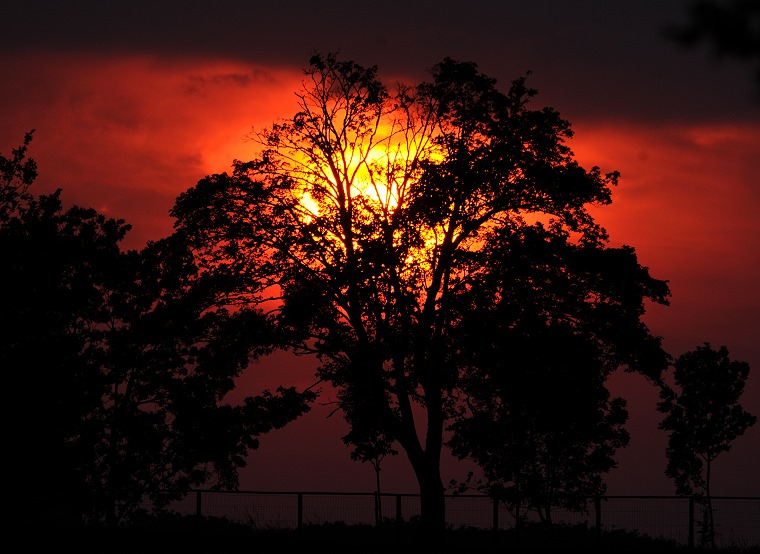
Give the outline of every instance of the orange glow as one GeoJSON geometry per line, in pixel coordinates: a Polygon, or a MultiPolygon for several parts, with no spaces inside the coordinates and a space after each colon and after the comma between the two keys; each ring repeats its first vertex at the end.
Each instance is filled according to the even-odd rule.
{"type": "Polygon", "coordinates": [[[392,123],[384,123],[378,126],[378,141],[363,141],[351,142],[345,152],[331,160],[325,158],[316,163],[314,156],[293,150],[285,156],[291,163],[289,170],[302,184],[299,192],[301,203],[310,215],[317,215],[320,211],[320,206],[313,193],[315,188],[326,187],[332,191],[330,198],[334,203],[338,196],[337,189],[343,188],[348,198],[363,198],[370,210],[388,217],[402,201],[410,181],[416,174],[415,169],[419,158],[441,159],[442,155],[434,150],[430,142],[430,137],[414,137],[410,140],[400,135],[392,123]]]}
{"type": "MultiPolygon", "coordinates": [[[[168,213],[176,197],[206,175],[230,170],[233,159],[250,160],[256,155],[246,135],[296,111],[295,91],[304,77],[299,67],[256,67],[236,62],[205,59],[167,62],[145,57],[106,58],[31,52],[25,55],[0,53],[6,79],[0,91],[5,108],[0,119],[0,151],[7,155],[29,129],[37,128],[29,153],[38,163],[40,176],[30,192],[40,194],[63,188],[63,203],[93,206],[112,217],[124,218],[134,226],[122,246],[137,249],[172,232],[172,221],[168,213]]],[[[635,246],[641,264],[649,267],[654,277],[670,280],[673,295],[671,307],[649,306],[646,319],[655,334],[663,336],[666,349],[677,355],[703,340],[729,345],[736,358],[751,361],[753,375],[746,394],[750,411],[760,414],[760,360],[757,347],[760,331],[760,287],[760,233],[758,171],[760,128],[756,118],[746,123],[669,123],[626,114],[626,118],[600,123],[571,116],[575,136],[569,143],[583,167],[598,165],[605,171],[620,170],[620,186],[613,190],[613,205],[594,210],[594,216],[609,230],[613,245],[628,244],[635,246]]],[[[345,432],[340,417],[327,418],[318,405],[313,414],[261,440],[265,446],[254,455],[241,483],[242,489],[262,486],[307,488],[333,477],[335,488],[364,489],[360,478],[344,478],[355,471],[364,476],[365,466],[351,462],[339,437],[345,432]],[[336,451],[334,458],[310,460],[300,455],[307,451],[325,456],[336,451]],[[338,476],[327,476],[327,467],[339,467],[338,476]],[[304,450],[304,438],[315,446],[304,450]],[[283,478],[283,466],[294,470],[283,478]]],[[[258,392],[264,378],[266,386],[290,383],[306,386],[313,383],[313,363],[302,358],[266,359],[239,379],[238,398],[258,392]]],[[[626,382],[627,394],[640,398],[631,426],[649,429],[643,436],[658,437],[654,397],[645,397],[626,382]]],[[[377,199],[393,209],[405,191],[401,181],[377,180],[377,199]]],[[[739,446],[732,459],[748,464],[757,459],[758,424],[739,446]]],[[[643,467],[638,444],[622,454],[635,458],[630,464],[643,467]]],[[[737,491],[757,490],[757,478],[737,484],[737,491]]],[[[316,215],[316,202],[308,195],[302,205],[316,215]]],[[[372,161],[393,161],[391,148],[386,159],[383,151],[372,161]]],[[[409,490],[416,484],[413,479],[401,484],[398,490],[409,490]]],[[[387,487],[393,490],[395,474],[390,468],[387,487]]],[[[661,466],[646,473],[646,485],[661,466]]],[[[387,463],[406,463],[398,456],[387,463]]],[[[432,231],[427,248],[436,241],[432,231]]]]}
{"type": "Polygon", "coordinates": [[[62,187],[64,203],[99,207],[113,217],[124,218],[134,226],[124,242],[127,247],[138,248],[171,232],[172,226],[168,213],[177,195],[208,174],[230,171],[233,159],[250,159],[253,155],[251,145],[244,140],[252,127],[261,127],[294,108],[293,96],[282,92],[295,90],[302,76],[298,68],[255,67],[233,62],[186,60],[161,61],[147,57],[131,56],[105,59],[47,52],[42,60],[32,53],[25,56],[0,56],[4,69],[15,77],[8,86],[23,92],[24,102],[14,101],[14,110],[5,110],[0,127],[0,147],[4,153],[17,145],[27,130],[36,129],[30,152],[41,170],[34,187],[37,194],[50,192],[62,187]]]}
{"type": "Polygon", "coordinates": [[[313,199],[308,191],[305,191],[299,200],[308,213],[305,217],[306,217],[306,222],[310,221],[312,216],[316,216],[319,215],[319,206],[317,202],[313,199]]]}

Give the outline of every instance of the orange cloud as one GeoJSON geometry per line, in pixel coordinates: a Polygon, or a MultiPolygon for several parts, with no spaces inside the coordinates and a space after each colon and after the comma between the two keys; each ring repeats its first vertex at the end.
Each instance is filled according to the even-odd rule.
{"type": "Polygon", "coordinates": [[[760,307],[760,299],[755,283],[760,270],[760,220],[756,215],[760,205],[760,148],[760,126],[719,124],[708,126],[595,126],[579,125],[572,145],[580,161],[587,165],[600,164],[603,170],[619,169],[622,173],[621,184],[613,195],[613,205],[597,210],[598,216],[610,232],[613,243],[627,243],[637,248],[642,264],[649,266],[655,276],[670,280],[673,293],[672,308],[655,311],[664,323],[674,313],[695,316],[683,318],[679,333],[688,328],[692,341],[732,339],[760,334],[755,311],[760,307]],[[717,323],[730,321],[746,323],[744,330],[726,326],[721,329],[717,323]],[[712,322],[701,333],[693,326],[698,322],[712,322]]]}
{"type": "MultiPolygon", "coordinates": [[[[651,306],[645,318],[652,330],[663,337],[664,347],[675,357],[707,340],[717,346],[727,345],[733,358],[749,362],[755,373],[760,369],[760,354],[757,339],[760,334],[760,292],[756,284],[760,275],[760,157],[760,124],[667,125],[591,124],[579,121],[575,127],[577,134],[571,144],[580,162],[587,166],[598,164],[604,171],[621,170],[620,186],[613,193],[613,205],[594,211],[610,233],[612,244],[630,244],[636,248],[641,263],[656,277],[669,280],[673,297],[669,307],[651,306]]],[[[644,488],[672,494],[672,483],[654,470],[664,466],[665,434],[658,430],[660,415],[656,412],[657,392],[635,376],[616,376],[611,383],[613,393],[627,397],[631,414],[632,445],[620,454],[620,468],[610,476],[611,493],[628,494],[644,488]]],[[[747,460],[760,456],[760,428],[753,428],[736,443],[732,456],[724,459],[716,482],[723,494],[741,494],[760,485],[755,474],[747,470],[747,460]]],[[[751,413],[760,413],[760,374],[752,375],[747,383],[743,404],[751,413]]]]}
{"type": "Polygon", "coordinates": [[[15,78],[0,94],[0,102],[14,108],[5,112],[0,125],[0,141],[4,153],[21,142],[25,130],[37,129],[29,154],[37,160],[41,174],[36,187],[38,193],[64,188],[64,201],[92,206],[135,225],[127,243],[136,248],[171,231],[168,211],[176,196],[207,174],[229,170],[233,158],[252,157],[251,146],[243,141],[252,128],[269,124],[277,117],[294,111],[294,99],[289,93],[296,90],[301,78],[299,70],[249,66],[227,62],[163,62],[144,57],[102,58],[59,55],[39,59],[23,58],[1,61],[15,78]],[[35,66],[36,72],[24,71],[27,66],[35,66]]]}

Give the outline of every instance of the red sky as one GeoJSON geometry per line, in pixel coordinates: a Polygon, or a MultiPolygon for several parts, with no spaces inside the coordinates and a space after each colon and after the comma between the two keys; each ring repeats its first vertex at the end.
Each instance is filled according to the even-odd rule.
{"type": "MultiPolygon", "coordinates": [[[[631,244],[654,276],[671,281],[671,307],[653,307],[645,318],[674,357],[706,341],[728,347],[732,357],[749,362],[752,369],[743,402],[746,409],[760,416],[760,291],[760,101],[746,65],[713,59],[703,50],[685,50],[663,38],[663,26],[683,19],[687,2],[651,0],[633,3],[537,1],[525,7],[487,1],[465,10],[459,2],[387,2],[370,8],[339,0],[321,8],[307,1],[261,7],[244,1],[214,2],[58,2],[33,0],[3,8],[3,19],[14,24],[0,39],[0,151],[7,155],[29,129],[37,129],[29,153],[40,165],[36,193],[62,188],[64,201],[93,207],[134,224],[124,247],[137,248],[172,231],[168,212],[176,196],[207,174],[228,170],[233,159],[254,156],[245,134],[293,114],[300,73],[314,50],[335,52],[365,65],[378,65],[381,77],[416,82],[443,56],[473,61],[504,84],[532,69],[529,83],[540,91],[535,104],[553,106],[572,122],[576,135],[570,144],[582,164],[623,173],[611,206],[597,212],[616,244],[631,244]]],[[[346,428],[338,414],[327,420],[327,407],[319,407],[287,428],[266,436],[241,475],[241,488],[267,490],[373,490],[371,468],[351,462],[340,438],[346,428]]],[[[664,477],[666,436],[657,429],[656,392],[636,376],[619,376],[610,387],[629,401],[631,442],[608,480],[611,494],[673,494],[672,484],[664,477]]],[[[716,464],[714,494],[759,495],[760,425],[756,425],[716,464]]],[[[312,383],[308,361],[280,358],[257,364],[241,378],[238,395],[253,394],[263,385],[312,383]]],[[[415,492],[416,484],[403,455],[387,462],[383,474],[386,491],[415,492]]],[[[463,477],[467,469],[447,461],[444,479],[463,477]]]]}

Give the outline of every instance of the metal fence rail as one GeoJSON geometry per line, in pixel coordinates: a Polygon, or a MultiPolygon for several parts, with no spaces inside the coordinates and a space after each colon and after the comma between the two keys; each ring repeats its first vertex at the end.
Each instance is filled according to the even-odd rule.
{"type": "MultiPolygon", "coordinates": [[[[304,525],[341,522],[347,524],[376,525],[375,508],[376,493],[238,491],[199,491],[169,505],[169,509],[178,514],[221,517],[261,529],[281,528],[298,528],[304,525]]],[[[691,545],[698,544],[699,524],[702,517],[702,506],[696,499],[672,496],[606,496],[589,499],[588,510],[584,513],[555,509],[552,516],[554,522],[564,524],[584,524],[591,528],[608,531],[619,529],[638,532],[654,538],[664,538],[691,545]]],[[[713,497],[717,546],[722,547],[760,547],[760,497],[713,497]]],[[[448,526],[500,529],[511,529],[516,522],[504,505],[495,502],[486,495],[446,495],[446,517],[448,526]]],[[[382,493],[380,497],[382,518],[389,522],[409,521],[420,516],[420,499],[418,494],[402,494],[382,493]]],[[[528,520],[538,520],[529,513],[528,520]]]]}

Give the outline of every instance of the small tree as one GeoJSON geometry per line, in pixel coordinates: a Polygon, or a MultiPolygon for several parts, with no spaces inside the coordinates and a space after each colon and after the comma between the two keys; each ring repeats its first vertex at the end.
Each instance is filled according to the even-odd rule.
{"type": "Polygon", "coordinates": [[[731,443],[757,422],[757,418],[744,410],[739,403],[750,368],[746,362],[730,360],[727,348],[723,346],[716,350],[707,343],[684,354],[675,361],[673,377],[678,391],[666,389],[658,409],[666,415],[659,427],[670,433],[666,453],[668,461],[666,475],[675,480],[677,495],[694,495],[705,500],[706,523],[703,527],[703,540],[715,549],[715,534],[711,492],[712,464],[720,454],[731,450],[731,443]]]}
{"type": "Polygon", "coordinates": [[[376,526],[382,524],[383,518],[382,514],[381,487],[381,465],[386,456],[399,454],[392,446],[394,441],[389,438],[379,429],[367,429],[353,424],[351,430],[343,439],[346,444],[355,446],[350,456],[354,460],[363,463],[370,463],[375,473],[375,516],[376,526]]]}

